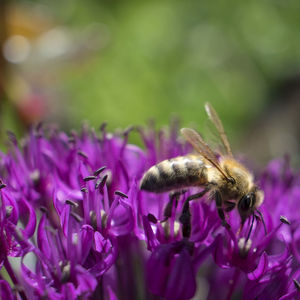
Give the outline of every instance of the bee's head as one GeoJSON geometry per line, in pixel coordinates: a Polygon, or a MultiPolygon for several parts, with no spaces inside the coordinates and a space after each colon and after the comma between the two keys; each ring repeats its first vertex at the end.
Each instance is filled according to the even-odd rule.
{"type": "Polygon", "coordinates": [[[255,188],[250,191],[250,192],[246,194],[239,200],[238,205],[238,210],[241,217],[241,218],[242,223],[244,223],[248,217],[252,215],[253,214],[255,209],[256,209],[262,204],[264,196],[263,191],[259,190],[255,188]]]}

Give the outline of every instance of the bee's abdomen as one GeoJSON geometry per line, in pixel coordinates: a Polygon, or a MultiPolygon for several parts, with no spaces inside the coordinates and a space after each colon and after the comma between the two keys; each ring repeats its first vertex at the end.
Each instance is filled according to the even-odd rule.
{"type": "Polygon", "coordinates": [[[207,180],[206,172],[207,170],[205,165],[203,161],[197,156],[181,156],[183,157],[178,157],[168,160],[163,161],[156,165],[150,168],[144,175],[141,181],[140,188],[144,190],[158,193],[186,187],[193,186],[203,185],[207,180]]]}

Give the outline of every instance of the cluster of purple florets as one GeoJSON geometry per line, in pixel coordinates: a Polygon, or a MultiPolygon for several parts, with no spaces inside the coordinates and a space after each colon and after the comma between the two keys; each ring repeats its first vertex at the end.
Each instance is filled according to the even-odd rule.
{"type": "Polygon", "coordinates": [[[130,130],[111,136],[103,125],[98,133],[84,126],[80,134],[74,132],[69,135],[54,128],[35,128],[26,139],[19,141],[10,133],[10,147],[7,154],[0,153],[0,265],[0,299],[147,299],[151,300],[160,299],[174,300],[199,299],[298,299],[300,292],[300,175],[292,172],[286,159],[272,161],[260,177],[258,182],[265,195],[265,200],[260,209],[264,217],[267,234],[260,218],[255,218],[249,238],[250,218],[239,233],[240,219],[235,209],[226,216],[231,229],[222,227],[214,202],[195,200],[190,202],[191,222],[191,233],[189,238],[183,237],[179,220],[185,199],[195,191],[189,190],[178,197],[178,205],[174,202],[169,219],[163,222],[165,209],[170,197],[169,193],[157,194],[142,192],[139,188],[139,182],[144,172],[159,161],[187,153],[191,148],[178,140],[176,127],[157,133],[151,129],[139,132],[146,149],[127,143],[130,130]]]}

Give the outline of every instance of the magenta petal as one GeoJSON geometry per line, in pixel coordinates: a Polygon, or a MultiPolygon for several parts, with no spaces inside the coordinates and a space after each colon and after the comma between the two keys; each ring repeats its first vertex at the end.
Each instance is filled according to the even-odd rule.
{"type": "Polygon", "coordinates": [[[61,226],[63,230],[64,235],[67,237],[68,236],[69,216],[70,218],[70,205],[66,204],[63,207],[60,218],[61,226]]]}
{"type": "Polygon", "coordinates": [[[146,237],[147,245],[147,249],[151,251],[153,251],[159,244],[159,242],[155,236],[150,224],[150,223],[147,217],[145,216],[143,216],[143,224],[146,237]]]}
{"type": "MultiPolygon", "coordinates": [[[[89,293],[90,293],[95,289],[97,285],[97,281],[95,277],[90,274],[89,272],[85,272],[78,270],[76,278],[78,283],[78,287],[77,287],[76,291],[78,295],[89,293]]],[[[75,297],[74,299],[76,299],[75,297]]]]}
{"type": "Polygon", "coordinates": [[[120,199],[118,204],[111,212],[110,227],[109,231],[114,235],[117,236],[121,235],[125,235],[129,233],[133,230],[134,226],[133,213],[131,206],[121,199],[120,199]]]}
{"type": "Polygon", "coordinates": [[[95,263],[91,269],[90,267],[90,273],[96,276],[100,276],[101,275],[109,269],[111,268],[111,267],[115,262],[118,256],[118,247],[117,242],[115,238],[111,237],[111,239],[105,241],[106,247],[105,245],[105,249],[106,252],[101,253],[103,254],[102,259],[98,260],[96,264],[95,263]]]}
{"type": "Polygon", "coordinates": [[[25,214],[27,218],[27,222],[24,229],[22,231],[24,237],[28,238],[32,236],[34,234],[36,226],[36,216],[35,212],[33,208],[26,200],[22,198],[19,203],[20,207],[22,207],[22,214],[25,214]]]}
{"type": "Polygon", "coordinates": [[[108,300],[118,300],[118,298],[114,291],[113,290],[109,285],[107,288],[108,300]]]}
{"type": "Polygon", "coordinates": [[[104,245],[105,241],[103,237],[100,232],[96,231],[94,234],[94,246],[96,251],[98,252],[102,252],[104,245]]]}
{"type": "Polygon", "coordinates": [[[51,249],[47,236],[47,232],[45,226],[46,226],[47,218],[45,214],[41,217],[38,227],[37,236],[37,241],[39,249],[41,250],[48,259],[51,257],[51,249]]]}
{"type": "Polygon", "coordinates": [[[10,192],[5,191],[1,191],[1,197],[5,207],[10,206],[12,207],[11,213],[9,217],[9,219],[13,224],[17,224],[19,217],[19,210],[18,206],[16,202],[13,198],[13,197],[10,192]]]}
{"type": "Polygon", "coordinates": [[[14,298],[10,285],[4,280],[0,280],[0,299],[11,300],[15,299],[14,298]]]}
{"type": "Polygon", "coordinates": [[[61,293],[62,297],[62,299],[67,300],[73,300],[79,298],[77,296],[76,290],[73,284],[74,283],[65,283],[67,284],[63,285],[61,293]]]}
{"type": "Polygon", "coordinates": [[[41,284],[42,282],[37,274],[33,272],[28,268],[27,268],[23,262],[24,257],[22,257],[21,264],[21,268],[22,280],[23,280],[32,288],[36,290],[41,294],[43,294],[44,286],[41,284]]]}
{"type": "Polygon", "coordinates": [[[278,300],[292,300],[299,299],[299,291],[295,290],[294,291],[287,294],[279,298],[278,300]]]}
{"type": "Polygon", "coordinates": [[[81,238],[80,238],[82,246],[81,262],[84,263],[92,247],[93,241],[94,232],[93,228],[89,225],[83,225],[80,232],[81,238]]]}
{"type": "Polygon", "coordinates": [[[259,279],[263,275],[265,271],[268,266],[268,257],[266,253],[264,251],[261,257],[258,264],[256,269],[247,275],[250,280],[255,280],[259,279]]]}
{"type": "Polygon", "coordinates": [[[167,278],[169,271],[171,245],[161,245],[156,248],[151,255],[147,263],[147,278],[148,286],[151,292],[156,295],[164,295],[164,290],[167,284],[167,278]]]}
{"type": "Polygon", "coordinates": [[[165,298],[171,300],[184,300],[189,299],[194,296],[196,289],[196,283],[195,276],[192,264],[190,255],[187,250],[188,249],[183,249],[180,253],[178,257],[176,258],[169,276],[166,288],[165,294],[165,298]]]}
{"type": "Polygon", "coordinates": [[[223,238],[221,234],[220,234],[216,237],[215,242],[214,254],[213,252],[214,259],[217,265],[225,269],[230,268],[230,266],[228,262],[228,260],[224,253],[224,249],[223,238]]]}

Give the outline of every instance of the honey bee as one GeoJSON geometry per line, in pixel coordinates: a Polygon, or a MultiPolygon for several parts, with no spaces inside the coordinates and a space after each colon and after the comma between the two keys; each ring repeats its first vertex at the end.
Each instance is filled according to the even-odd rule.
{"type": "Polygon", "coordinates": [[[217,210],[223,226],[231,228],[225,218],[225,212],[229,212],[234,209],[237,208],[241,219],[241,229],[247,219],[253,215],[252,227],[256,211],[262,217],[258,209],[264,201],[264,194],[255,183],[252,173],[241,163],[234,159],[229,142],[220,119],[213,107],[208,102],[205,106],[206,113],[216,128],[226,153],[224,154],[216,154],[195,130],[188,128],[182,128],[181,132],[184,137],[193,147],[196,153],[165,160],[151,167],[144,175],[140,184],[140,189],[152,192],[158,193],[176,190],[180,190],[191,187],[203,187],[202,191],[187,198],[180,220],[182,224],[189,223],[189,212],[188,201],[202,197],[205,193],[209,193],[209,199],[215,199],[217,210]]]}

